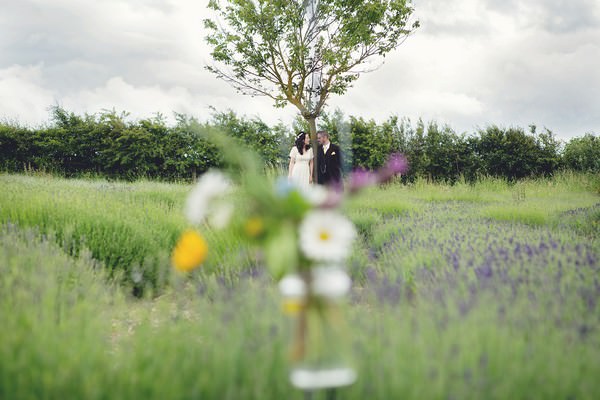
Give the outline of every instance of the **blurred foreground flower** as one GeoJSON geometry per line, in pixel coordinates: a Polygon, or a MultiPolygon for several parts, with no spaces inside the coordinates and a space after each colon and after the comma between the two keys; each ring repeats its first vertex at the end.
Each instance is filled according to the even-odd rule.
{"type": "MultiPolygon", "coordinates": [[[[405,156],[393,154],[383,168],[376,171],[355,171],[350,175],[346,194],[341,183],[337,186],[312,185],[306,188],[297,187],[284,178],[274,180],[265,174],[262,165],[254,155],[223,135],[217,135],[212,139],[220,144],[230,175],[214,170],[204,173],[190,194],[186,204],[186,215],[190,223],[207,230],[216,228],[221,231],[211,236],[235,238],[255,248],[257,256],[278,282],[283,301],[282,310],[292,320],[290,360],[293,364],[289,379],[295,387],[307,390],[345,386],[354,382],[356,374],[346,357],[349,353],[348,338],[349,329],[343,318],[343,301],[351,287],[352,282],[346,271],[345,262],[350,255],[357,232],[353,223],[338,211],[346,195],[353,195],[365,187],[390,181],[396,174],[405,172],[408,166],[405,156]]],[[[195,230],[184,233],[173,252],[172,260],[174,268],[181,271],[191,271],[207,258],[208,244],[195,230]]]]}
{"type": "Polygon", "coordinates": [[[264,231],[265,227],[263,219],[259,217],[255,216],[249,218],[244,225],[244,230],[247,236],[251,238],[258,238],[264,231]]]}
{"type": "Polygon", "coordinates": [[[378,179],[376,174],[370,171],[362,169],[356,169],[350,174],[349,179],[349,189],[351,193],[355,193],[361,189],[376,184],[378,179]]]}
{"type": "Polygon", "coordinates": [[[405,173],[408,169],[409,164],[407,158],[403,154],[395,153],[390,155],[389,159],[383,167],[376,171],[377,179],[378,183],[385,183],[392,179],[395,176],[399,174],[405,173]]]}
{"type": "Polygon", "coordinates": [[[175,247],[172,254],[172,264],[175,269],[182,272],[188,272],[196,268],[205,261],[208,254],[208,245],[202,236],[195,231],[190,230],[183,233],[175,247]]]}
{"type": "Polygon", "coordinates": [[[299,228],[300,240],[300,246],[304,254],[309,258],[316,261],[333,262],[339,262],[347,258],[351,251],[353,241],[356,235],[356,231],[352,222],[342,215],[335,211],[329,210],[317,210],[309,212],[301,223],[299,228]]]}
{"type": "Polygon", "coordinates": [[[213,226],[217,228],[223,228],[228,224],[233,212],[233,206],[230,202],[226,201],[226,195],[232,191],[232,184],[228,177],[219,171],[211,170],[202,175],[198,182],[188,197],[186,205],[186,214],[189,221],[195,224],[199,224],[207,220],[213,226]]]}
{"type": "Polygon", "coordinates": [[[405,173],[408,169],[408,161],[404,155],[399,153],[395,153],[390,156],[385,164],[381,168],[376,171],[371,171],[359,168],[351,172],[349,176],[349,189],[350,193],[354,193],[366,187],[389,182],[394,176],[405,173]]]}

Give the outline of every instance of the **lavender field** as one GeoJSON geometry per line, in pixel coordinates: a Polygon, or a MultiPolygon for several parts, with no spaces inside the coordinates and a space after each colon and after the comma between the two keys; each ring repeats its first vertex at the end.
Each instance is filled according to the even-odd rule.
{"type": "MultiPolygon", "coordinates": [[[[345,309],[347,317],[346,339],[359,378],[355,384],[336,393],[342,399],[595,399],[600,391],[600,187],[595,176],[564,174],[556,177],[515,183],[486,179],[474,185],[393,184],[368,190],[344,204],[344,212],[356,223],[360,236],[347,266],[354,283],[345,309]]],[[[216,255],[205,266],[184,277],[171,271],[168,255],[179,233],[187,226],[180,212],[189,186],[181,184],[115,183],[0,174],[3,191],[0,198],[0,398],[15,399],[51,398],[300,399],[305,395],[292,387],[287,380],[286,360],[288,332],[275,282],[233,237],[213,237],[216,255]],[[132,287],[146,287],[142,297],[132,296],[132,287]]]]}

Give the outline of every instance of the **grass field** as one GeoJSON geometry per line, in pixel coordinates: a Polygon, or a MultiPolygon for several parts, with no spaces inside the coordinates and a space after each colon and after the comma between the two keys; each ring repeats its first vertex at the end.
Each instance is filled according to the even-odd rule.
{"type": "MultiPolygon", "coordinates": [[[[177,275],[169,267],[169,253],[186,224],[181,210],[190,185],[147,182],[128,183],[2,174],[0,184],[0,399],[300,399],[304,396],[289,385],[286,367],[287,325],[275,284],[237,238],[212,235],[213,251],[205,266],[188,276],[177,275]]],[[[597,177],[564,173],[556,177],[509,184],[490,178],[476,184],[436,185],[421,181],[408,186],[397,184],[368,190],[344,204],[344,210],[357,226],[361,235],[347,264],[354,282],[346,308],[351,351],[359,377],[355,384],[338,392],[339,399],[596,399],[600,390],[600,194],[597,177]]]]}

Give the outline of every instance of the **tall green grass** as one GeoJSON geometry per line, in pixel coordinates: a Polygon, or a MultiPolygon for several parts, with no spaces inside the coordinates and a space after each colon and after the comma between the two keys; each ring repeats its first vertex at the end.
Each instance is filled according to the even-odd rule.
{"type": "MultiPolygon", "coordinates": [[[[169,276],[170,290],[155,299],[132,300],[116,286],[109,285],[89,255],[74,260],[50,241],[39,241],[33,233],[4,229],[0,249],[0,324],[0,398],[20,399],[55,398],[185,399],[189,398],[250,399],[300,399],[304,396],[287,383],[286,355],[287,331],[272,284],[263,278],[240,280],[234,286],[199,272],[187,278],[176,275],[169,276]]],[[[416,276],[417,289],[410,298],[401,297],[395,301],[384,301],[386,284],[372,280],[353,290],[354,301],[346,309],[359,379],[352,387],[339,390],[340,399],[434,398],[497,399],[558,398],[593,399],[599,389],[596,378],[600,372],[598,315],[577,303],[580,287],[574,271],[568,274],[570,285],[557,293],[536,281],[549,271],[533,270],[530,282],[515,296],[509,290],[485,291],[472,300],[468,292],[454,291],[445,279],[416,276]],[[474,301],[467,312],[462,311],[464,301],[474,301]]],[[[407,285],[400,281],[392,286],[402,291],[407,285]]],[[[380,278],[391,280],[391,274],[382,274],[380,278]]]]}
{"type": "MultiPolygon", "coordinates": [[[[93,258],[99,261],[111,272],[119,272],[126,282],[139,290],[144,288],[159,289],[164,287],[164,276],[169,267],[169,254],[182,231],[188,226],[183,214],[183,206],[191,185],[161,183],[146,181],[131,183],[97,180],[67,179],[48,176],[7,175],[0,176],[0,184],[4,189],[0,199],[0,223],[11,223],[23,227],[35,228],[41,236],[51,234],[68,253],[75,256],[82,250],[89,250],[93,258]]],[[[223,270],[223,258],[234,265],[231,247],[238,246],[239,240],[220,236],[209,231],[206,235],[214,237],[209,269],[223,270]]],[[[242,253],[236,264],[247,263],[242,253]]]]}
{"type": "Polygon", "coordinates": [[[235,291],[209,278],[192,281],[170,273],[171,289],[154,300],[133,300],[117,286],[108,283],[102,269],[87,254],[75,260],[50,241],[37,238],[35,233],[10,227],[1,231],[0,254],[0,325],[0,399],[65,398],[105,399],[168,398],[258,398],[260,394],[274,390],[284,395],[288,390],[285,374],[282,340],[277,334],[282,328],[281,319],[271,317],[278,312],[273,296],[265,297],[265,290],[253,290],[251,282],[235,291]],[[198,296],[200,285],[209,296],[198,296]]]}
{"type": "MultiPolygon", "coordinates": [[[[0,202],[0,223],[13,223],[23,227],[33,227],[43,234],[52,234],[65,250],[75,256],[83,249],[87,249],[110,270],[124,272],[125,279],[135,286],[162,287],[170,250],[187,224],[183,216],[183,203],[192,185],[159,183],[144,181],[134,183],[112,182],[101,180],[69,180],[59,178],[1,174],[0,183],[4,189],[0,202]]],[[[344,209],[368,241],[374,240],[374,248],[379,248],[389,235],[393,235],[386,221],[411,213],[423,211],[428,203],[456,201],[471,204],[472,212],[484,217],[502,221],[539,225],[560,223],[562,213],[570,209],[585,208],[598,202],[598,195],[593,192],[595,181],[591,176],[566,173],[551,179],[540,179],[511,184],[498,179],[487,179],[475,184],[459,183],[453,186],[427,183],[421,180],[410,186],[393,184],[381,189],[371,188],[344,203],[344,209]]],[[[222,236],[205,228],[213,246],[207,269],[224,273],[255,267],[252,256],[240,246],[239,238],[222,236]]],[[[581,229],[593,232],[593,228],[583,225],[581,229]]]]}
{"type": "MultiPolygon", "coordinates": [[[[276,287],[244,249],[237,250],[238,239],[215,236],[218,253],[210,264],[186,276],[176,274],[168,267],[168,252],[179,232],[187,226],[180,211],[190,186],[158,184],[150,182],[124,183],[1,175],[0,284],[0,399],[104,399],[213,399],[303,399],[287,380],[286,356],[289,328],[281,311],[276,287]],[[121,282],[145,262],[150,253],[162,272],[163,290],[135,298],[121,282]],[[95,246],[108,246],[105,260],[95,246]]],[[[348,264],[355,281],[345,309],[359,381],[337,393],[340,399],[441,398],[484,399],[595,399],[600,389],[600,323],[598,281],[600,253],[597,227],[599,198],[584,177],[577,176],[510,184],[499,181],[484,181],[473,186],[416,185],[373,188],[346,202],[343,209],[357,222],[361,234],[348,264]],[[526,211],[518,218],[498,218],[490,210],[512,210],[521,207],[526,211]],[[523,215],[534,215],[539,210],[542,220],[530,223],[523,215]]]]}

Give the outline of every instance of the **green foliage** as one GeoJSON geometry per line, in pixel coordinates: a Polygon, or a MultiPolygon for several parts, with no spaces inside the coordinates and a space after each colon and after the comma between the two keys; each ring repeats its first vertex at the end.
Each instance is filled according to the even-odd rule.
{"type": "Polygon", "coordinates": [[[377,126],[374,120],[366,121],[360,118],[351,117],[350,126],[352,145],[352,153],[354,157],[354,166],[365,169],[374,170],[384,165],[389,154],[393,153],[393,142],[392,133],[385,126],[381,128],[377,126]]]}
{"type": "Polygon", "coordinates": [[[577,171],[582,171],[596,173],[600,173],[600,137],[589,133],[580,138],[572,138],[566,145],[564,151],[564,162],[567,168],[577,171]]]}
{"type": "MultiPolygon", "coordinates": [[[[214,112],[211,124],[215,128],[220,130],[231,137],[236,139],[246,147],[258,154],[268,166],[274,167],[278,165],[281,158],[281,149],[283,144],[286,143],[285,138],[280,130],[279,135],[271,130],[263,121],[256,117],[249,120],[245,118],[238,118],[233,111],[223,112],[214,112]]],[[[286,157],[289,153],[289,148],[286,155],[286,157]]]]}
{"type": "Polygon", "coordinates": [[[505,130],[495,126],[491,126],[480,132],[480,137],[477,147],[477,153],[483,162],[485,170],[489,175],[505,177],[510,180],[520,179],[525,177],[550,175],[554,173],[560,163],[560,159],[558,151],[559,145],[553,136],[552,132],[548,131],[535,137],[535,126],[532,126],[532,135],[528,135],[520,128],[510,128],[505,130]]]}
{"type": "Polygon", "coordinates": [[[284,328],[282,321],[272,317],[278,313],[274,290],[270,289],[257,291],[255,284],[233,292],[215,279],[198,277],[194,280],[184,280],[174,274],[168,276],[173,289],[152,300],[132,300],[117,287],[107,282],[105,276],[88,254],[76,259],[71,258],[51,241],[41,240],[31,231],[2,227],[0,235],[0,398],[17,400],[41,398],[50,399],[76,398],[81,399],[137,399],[141,396],[147,399],[221,398],[226,399],[261,398],[265,395],[286,398],[290,390],[286,380],[284,340],[280,333],[284,328]],[[199,296],[200,289],[208,295],[199,296]],[[245,294],[255,292],[250,298],[245,294]]]}
{"type": "Polygon", "coordinates": [[[452,183],[463,177],[469,180],[473,181],[477,173],[479,167],[479,163],[474,151],[472,139],[462,136],[458,136],[447,126],[440,128],[435,122],[431,122],[428,126],[424,142],[424,151],[427,156],[427,162],[424,166],[426,176],[431,180],[440,181],[446,181],[452,183]]]}
{"type": "Polygon", "coordinates": [[[422,177],[430,181],[454,183],[464,181],[473,183],[483,176],[493,176],[513,180],[529,177],[553,175],[562,165],[560,151],[560,144],[549,130],[537,135],[533,126],[531,134],[527,134],[520,128],[503,129],[496,126],[491,126],[479,132],[477,136],[458,135],[448,126],[441,127],[434,121],[426,124],[420,119],[414,127],[408,119],[391,118],[379,125],[372,120],[350,117],[352,167],[374,169],[381,165],[390,153],[400,152],[406,155],[409,161],[410,169],[403,178],[403,182],[414,182],[422,177]]]}
{"type": "MultiPolygon", "coordinates": [[[[168,126],[163,116],[159,115],[137,121],[127,121],[127,114],[106,111],[98,115],[78,116],[56,106],[52,112],[52,121],[48,126],[32,129],[13,124],[0,124],[0,168],[7,172],[42,171],[69,177],[92,176],[131,180],[147,178],[175,181],[193,179],[209,169],[224,165],[222,150],[204,138],[203,131],[217,130],[260,155],[262,166],[272,170],[286,169],[296,132],[309,130],[309,123],[300,116],[288,127],[281,123],[270,127],[257,117],[250,118],[237,116],[232,111],[220,112],[215,110],[210,121],[204,122],[177,113],[175,126],[168,126]]],[[[413,183],[421,179],[445,183],[476,182],[482,177],[496,177],[511,181],[540,176],[552,176],[564,168],[599,174],[600,142],[592,133],[572,140],[563,147],[551,131],[537,132],[533,124],[527,133],[523,128],[503,128],[493,125],[470,135],[455,133],[449,126],[420,120],[413,124],[409,119],[393,116],[380,123],[360,117],[346,116],[339,109],[332,112],[323,112],[319,128],[329,131],[332,141],[341,145],[344,173],[356,168],[375,169],[382,165],[391,153],[402,152],[409,161],[410,169],[402,178],[403,183],[413,183]]]]}
{"type": "Polygon", "coordinates": [[[0,322],[0,398],[10,399],[55,398],[101,398],[102,391],[99,384],[110,382],[112,373],[107,355],[106,344],[110,345],[111,318],[112,310],[122,303],[123,299],[118,290],[105,283],[105,276],[87,253],[75,261],[51,242],[41,240],[31,231],[20,231],[10,227],[3,226],[0,231],[0,322]]]}
{"type": "Polygon", "coordinates": [[[197,133],[202,130],[220,128],[225,132],[259,153],[267,166],[279,165],[282,159],[281,148],[281,129],[273,131],[259,119],[249,120],[235,116],[232,112],[215,114],[213,122],[204,124],[183,115],[177,115],[177,123],[172,127],[168,127],[162,115],[136,121],[128,121],[126,112],[119,114],[114,111],[105,111],[98,115],[78,116],[59,107],[54,107],[52,111],[52,122],[48,128],[32,129],[0,124],[0,166],[7,171],[39,170],[69,176],[92,175],[131,180],[146,178],[173,180],[188,180],[201,174],[209,169],[220,165],[222,158],[220,151],[197,133]]]}
{"type": "MultiPolygon", "coordinates": [[[[460,181],[452,185],[417,180],[411,185],[392,184],[382,188],[371,188],[344,205],[363,235],[348,266],[353,274],[352,301],[344,307],[358,374],[357,383],[336,393],[343,399],[428,399],[432,398],[493,399],[564,398],[595,399],[599,391],[600,357],[598,298],[598,194],[593,191],[593,176],[569,173],[511,183],[499,178],[487,178],[471,185],[460,181]],[[520,218],[500,221],[490,216],[490,207],[544,216],[533,225],[520,218]]],[[[133,299],[108,277],[109,271],[83,247],[76,256],[65,241],[54,236],[51,220],[58,216],[50,213],[24,228],[2,218],[0,234],[0,398],[5,399],[190,399],[302,399],[304,394],[289,385],[285,346],[291,334],[273,281],[256,272],[256,261],[237,259],[235,238],[223,238],[224,261],[218,268],[200,269],[184,278],[168,268],[163,279],[168,283],[161,295],[133,299]]],[[[74,221],[80,218],[91,227],[122,219],[151,231],[141,238],[154,246],[168,246],[150,238],[181,228],[180,206],[190,186],[152,183],[120,183],[2,175],[1,211],[14,213],[45,201],[74,221]]],[[[112,225],[116,235],[107,237],[119,242],[126,233],[112,225]]]]}
{"type": "Polygon", "coordinates": [[[215,15],[203,22],[209,33],[206,40],[212,50],[212,57],[216,64],[206,68],[231,84],[239,91],[245,94],[267,96],[274,100],[276,106],[282,107],[289,103],[295,106],[307,121],[312,121],[310,130],[314,130],[314,122],[330,94],[343,94],[359,76],[358,67],[373,58],[381,58],[401,44],[409,34],[418,27],[418,21],[410,26],[409,21],[413,11],[412,5],[406,0],[383,0],[355,1],[323,0],[315,2],[313,15],[308,15],[307,3],[303,1],[264,0],[257,2],[251,0],[223,1],[212,0],[209,4],[215,15]],[[315,76],[320,82],[312,82],[315,76]],[[311,100],[316,94],[316,101],[311,100]]]}
{"type": "Polygon", "coordinates": [[[38,229],[40,234],[52,236],[70,255],[77,256],[83,252],[89,252],[94,259],[99,261],[113,274],[120,277],[137,292],[147,289],[161,289],[164,285],[164,272],[169,269],[168,252],[185,226],[180,211],[187,188],[183,186],[141,182],[131,185],[101,181],[68,180],[6,175],[0,175],[0,181],[4,189],[0,201],[0,223],[12,223],[24,228],[38,229]]]}

